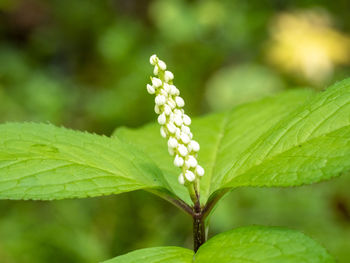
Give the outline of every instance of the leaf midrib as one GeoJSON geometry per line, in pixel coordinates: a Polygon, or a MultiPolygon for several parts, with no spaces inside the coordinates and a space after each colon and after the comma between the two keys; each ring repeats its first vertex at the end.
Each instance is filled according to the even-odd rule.
{"type": "Polygon", "coordinates": [[[229,115],[231,112],[232,111],[227,111],[229,112],[226,112],[223,119],[222,118],[222,123],[220,127],[218,139],[213,152],[213,161],[210,173],[210,184],[208,188],[207,189],[206,197],[210,197],[209,196],[211,192],[211,188],[213,184],[212,181],[215,168],[217,160],[219,150],[222,146],[222,140],[224,137],[225,132],[227,125],[229,117],[229,115]]]}

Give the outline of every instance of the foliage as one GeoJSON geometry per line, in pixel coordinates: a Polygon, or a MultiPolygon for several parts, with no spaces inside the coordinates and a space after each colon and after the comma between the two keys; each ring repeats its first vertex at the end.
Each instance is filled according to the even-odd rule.
{"type": "MultiPolygon", "coordinates": [[[[348,158],[350,147],[349,142],[349,120],[350,80],[345,80],[334,85],[322,93],[315,94],[305,91],[295,91],[238,107],[230,111],[198,119],[194,126],[200,141],[206,142],[199,158],[207,165],[206,170],[211,171],[202,182],[201,187],[204,209],[211,210],[223,193],[229,189],[240,186],[290,186],[313,183],[333,177],[349,170],[348,158]]],[[[153,125],[131,132],[125,129],[117,130],[115,137],[111,138],[68,130],[50,125],[49,124],[4,124],[0,126],[0,133],[3,138],[0,149],[2,178],[1,179],[1,198],[47,200],[77,197],[95,196],[144,189],[152,191],[170,200],[179,197],[190,204],[184,192],[172,178],[177,178],[167,168],[169,161],[162,144],[154,145],[158,132],[153,125]]],[[[251,260],[269,261],[272,255],[279,261],[290,262],[312,258],[320,262],[331,262],[332,260],[324,250],[299,234],[277,229],[252,228],[247,230],[236,229],[233,233],[221,234],[202,246],[196,255],[197,262],[204,262],[219,244],[221,254],[214,254],[224,262],[230,262],[235,258],[242,261],[244,251],[255,251],[251,260]],[[234,242],[238,237],[237,244],[248,243],[234,253],[231,247],[237,247],[234,242]],[[280,247],[277,254],[268,251],[285,243],[289,245],[285,247],[280,247]],[[228,241],[228,254],[223,246],[228,241]],[[267,243],[272,244],[260,247],[260,243],[267,243]],[[226,241],[226,235],[234,237],[226,241]],[[314,255],[308,255],[309,251],[313,251],[314,255]],[[298,247],[302,241],[306,243],[298,247]]],[[[140,256],[145,257],[143,252],[122,256],[122,260],[140,256]]],[[[167,254],[162,252],[165,257],[162,261],[167,261],[167,254]]]]}
{"type": "MultiPolygon", "coordinates": [[[[235,107],[240,103],[258,99],[273,92],[307,86],[313,89],[323,89],[329,84],[350,75],[349,59],[345,52],[349,47],[343,40],[349,37],[348,1],[274,1],[254,0],[249,2],[233,0],[212,1],[158,0],[145,1],[125,0],[102,1],[32,0],[0,0],[0,122],[15,121],[49,122],[60,126],[109,134],[118,126],[136,127],[155,119],[151,102],[143,88],[150,70],[146,62],[150,53],[157,52],[168,60],[178,77],[177,83],[187,103],[185,110],[194,115],[201,115],[210,111],[235,107]],[[305,32],[297,27],[304,24],[308,30],[302,39],[293,33],[305,32]],[[284,27],[281,18],[290,17],[293,27],[284,27]],[[297,46],[308,39],[306,54],[297,46]],[[315,20],[314,25],[305,24],[305,18],[315,20]],[[317,60],[311,51],[322,52],[317,60]],[[327,27],[318,27],[319,22],[326,22],[327,27]]],[[[137,191],[130,194],[87,199],[44,202],[0,200],[0,259],[4,263],[31,262],[93,262],[144,247],[170,245],[191,247],[190,227],[186,215],[179,213],[164,201],[142,191],[137,191]]],[[[236,227],[254,224],[279,225],[301,230],[324,244],[340,263],[348,263],[350,256],[350,245],[346,237],[350,235],[350,200],[347,190],[350,184],[345,176],[325,184],[317,184],[293,189],[237,188],[220,203],[210,223],[210,236],[236,227]]]]}
{"type": "Polygon", "coordinates": [[[158,262],[171,263],[175,262],[188,263],[207,263],[215,261],[226,263],[235,262],[235,263],[256,262],[266,263],[275,262],[281,262],[330,263],[335,262],[325,249],[319,246],[316,242],[300,233],[290,230],[278,228],[272,228],[255,226],[253,227],[246,227],[240,228],[217,235],[206,243],[193,255],[193,251],[186,249],[174,247],[162,247],[138,250],[111,260],[106,261],[103,263],[144,262],[158,262]]]}

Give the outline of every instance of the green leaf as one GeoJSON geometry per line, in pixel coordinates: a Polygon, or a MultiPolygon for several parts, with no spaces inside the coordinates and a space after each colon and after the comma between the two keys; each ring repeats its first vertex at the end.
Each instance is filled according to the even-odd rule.
{"type": "MultiPolygon", "coordinates": [[[[267,98],[260,101],[239,106],[230,111],[195,119],[191,127],[195,139],[199,141],[201,146],[198,158],[200,163],[205,169],[206,173],[201,180],[201,202],[205,203],[209,197],[215,196],[220,190],[243,186],[294,186],[313,183],[328,179],[350,170],[350,78],[334,85],[323,92],[316,94],[306,90],[296,90],[283,93],[274,97],[267,98]]],[[[115,132],[117,137],[134,145],[148,154],[163,172],[176,194],[190,204],[185,191],[177,182],[177,176],[180,171],[172,166],[172,158],[167,153],[166,141],[160,138],[158,125],[154,124],[138,130],[119,129],[115,132]]]]}
{"type": "Polygon", "coordinates": [[[350,164],[350,80],[346,80],[332,86],[326,91],[319,94],[274,125],[274,127],[253,142],[246,151],[241,154],[234,163],[226,167],[226,171],[221,178],[221,187],[254,186],[293,186],[317,182],[331,178],[349,170],[350,164]]]}
{"type": "Polygon", "coordinates": [[[97,135],[60,128],[47,124],[38,124],[26,123],[22,124],[13,123],[0,125],[0,199],[28,199],[45,200],[97,196],[126,192],[141,189],[167,191],[168,187],[161,172],[148,157],[138,150],[118,140],[97,135]]]}
{"type": "Polygon", "coordinates": [[[193,256],[194,252],[188,249],[177,247],[156,247],[152,248],[149,248],[137,250],[121,256],[119,256],[110,260],[104,261],[103,263],[150,263],[191,263],[193,256]]]}
{"type": "Polygon", "coordinates": [[[220,234],[212,238],[200,247],[193,259],[193,251],[187,249],[176,247],[159,247],[137,250],[104,262],[105,263],[136,263],[140,262],[151,263],[188,263],[192,262],[197,263],[210,263],[214,262],[227,263],[250,263],[254,262],[265,263],[331,263],[335,262],[325,249],[310,238],[299,232],[283,228],[273,227],[252,226],[239,228],[220,234]]]}
{"type": "Polygon", "coordinates": [[[331,263],[336,261],[328,254],[326,250],[310,238],[299,232],[287,229],[274,227],[269,227],[253,226],[251,227],[244,227],[232,230],[218,235],[214,237],[200,247],[195,256],[194,263],[210,263],[214,262],[227,263],[249,263],[253,262],[266,263],[331,263]]]}

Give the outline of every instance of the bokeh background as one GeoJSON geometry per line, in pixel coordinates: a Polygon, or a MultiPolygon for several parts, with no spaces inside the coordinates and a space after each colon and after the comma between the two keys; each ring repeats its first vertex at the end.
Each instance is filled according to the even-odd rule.
{"type": "MultiPolygon", "coordinates": [[[[144,89],[153,68],[148,64],[149,55],[156,53],[164,60],[175,75],[175,83],[180,88],[186,103],[186,110],[193,116],[231,108],[235,105],[294,88],[307,88],[321,90],[336,81],[350,76],[350,2],[346,0],[253,0],[249,1],[231,0],[46,0],[0,0],[0,121],[26,121],[47,122],[72,128],[108,135],[118,126],[138,127],[155,119],[152,100],[144,89]]],[[[47,202],[21,201],[0,201],[0,263],[83,262],[98,262],[135,249],[153,246],[175,245],[191,247],[191,218],[164,201],[145,192],[135,192],[116,196],[47,202]]],[[[344,176],[332,181],[311,186],[289,189],[237,189],[221,202],[211,220],[210,235],[240,226],[254,224],[286,226],[303,232],[319,241],[342,263],[350,262],[350,177],[344,176]]]]}

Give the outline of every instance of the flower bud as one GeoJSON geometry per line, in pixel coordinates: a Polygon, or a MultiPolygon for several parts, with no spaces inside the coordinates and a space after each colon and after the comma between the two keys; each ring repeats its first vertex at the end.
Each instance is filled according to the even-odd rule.
{"type": "Polygon", "coordinates": [[[164,83],[163,86],[164,89],[167,93],[171,94],[171,87],[168,83],[164,83]]]}
{"type": "Polygon", "coordinates": [[[162,113],[162,114],[158,116],[158,122],[160,125],[164,125],[166,122],[166,117],[164,113],[162,113]]]}
{"type": "Polygon", "coordinates": [[[179,167],[183,166],[184,162],[184,159],[181,157],[177,155],[176,156],[174,160],[174,165],[178,167],[179,167]]]}
{"type": "Polygon", "coordinates": [[[177,90],[176,86],[172,85],[170,85],[170,89],[169,93],[174,96],[178,96],[180,93],[178,89],[177,90]]]}
{"type": "Polygon", "coordinates": [[[184,125],[181,126],[181,130],[184,134],[185,133],[189,135],[191,132],[189,127],[184,125]]]}
{"type": "Polygon", "coordinates": [[[198,163],[195,157],[191,155],[190,155],[186,161],[186,166],[191,167],[189,168],[193,167],[196,167],[198,163]]]}
{"type": "Polygon", "coordinates": [[[154,94],[155,92],[155,88],[149,84],[147,84],[147,92],[150,94],[154,94]]]}
{"type": "Polygon", "coordinates": [[[188,154],[188,150],[187,150],[186,146],[185,146],[182,144],[180,144],[177,149],[180,155],[185,156],[188,154]]]}
{"type": "Polygon", "coordinates": [[[195,174],[194,173],[190,171],[186,171],[185,175],[186,179],[190,182],[193,182],[195,179],[195,174]]]}
{"type": "Polygon", "coordinates": [[[178,178],[178,182],[182,185],[186,184],[185,183],[185,180],[183,174],[181,173],[178,178]]]}
{"type": "Polygon", "coordinates": [[[199,144],[195,140],[191,140],[190,144],[189,142],[189,147],[191,151],[198,152],[200,148],[199,144]]]}
{"type": "Polygon", "coordinates": [[[170,115],[171,114],[171,110],[170,106],[169,106],[166,104],[164,104],[164,112],[166,115],[170,115]]]}
{"type": "Polygon", "coordinates": [[[176,102],[171,98],[169,98],[167,102],[167,103],[170,107],[172,109],[176,108],[176,102]]]}
{"type": "Polygon", "coordinates": [[[182,117],[181,119],[181,115],[176,114],[174,117],[174,122],[178,127],[182,127],[181,126],[183,122],[182,117]]]}
{"type": "Polygon", "coordinates": [[[178,142],[174,137],[170,137],[168,141],[168,147],[175,148],[178,146],[178,142]]]}
{"type": "Polygon", "coordinates": [[[150,64],[152,65],[156,65],[156,64],[158,60],[157,56],[155,54],[151,56],[150,59],[150,64]]]}
{"type": "Polygon", "coordinates": [[[176,126],[171,122],[170,121],[167,125],[167,127],[168,131],[172,134],[176,132],[176,126]]]}
{"type": "Polygon", "coordinates": [[[199,165],[197,165],[195,171],[198,176],[203,176],[205,172],[203,168],[199,165]]]}
{"type": "Polygon", "coordinates": [[[175,101],[177,106],[181,108],[182,107],[185,105],[184,101],[181,97],[177,96],[176,98],[175,96],[175,101]]]}
{"type": "Polygon", "coordinates": [[[164,79],[167,83],[168,82],[172,80],[173,80],[174,77],[173,73],[169,71],[165,71],[164,75],[164,79]]]}
{"type": "Polygon", "coordinates": [[[159,71],[159,69],[157,65],[154,67],[153,73],[154,75],[158,75],[159,71]]]}
{"type": "Polygon", "coordinates": [[[162,81],[158,78],[153,77],[152,80],[152,85],[156,88],[163,86],[162,85],[162,81]]]}
{"type": "Polygon", "coordinates": [[[182,132],[180,136],[181,141],[185,144],[187,144],[191,141],[190,140],[189,136],[185,133],[182,132]]]}
{"type": "Polygon", "coordinates": [[[185,125],[189,126],[191,123],[191,119],[188,115],[184,114],[183,115],[183,121],[185,125]]]}
{"type": "Polygon", "coordinates": [[[156,106],[157,105],[159,106],[165,104],[166,100],[166,97],[163,95],[157,95],[155,99],[156,106]]]}
{"type": "Polygon", "coordinates": [[[167,70],[166,69],[166,65],[164,61],[160,60],[159,59],[158,64],[159,68],[163,71],[167,70]]]}

